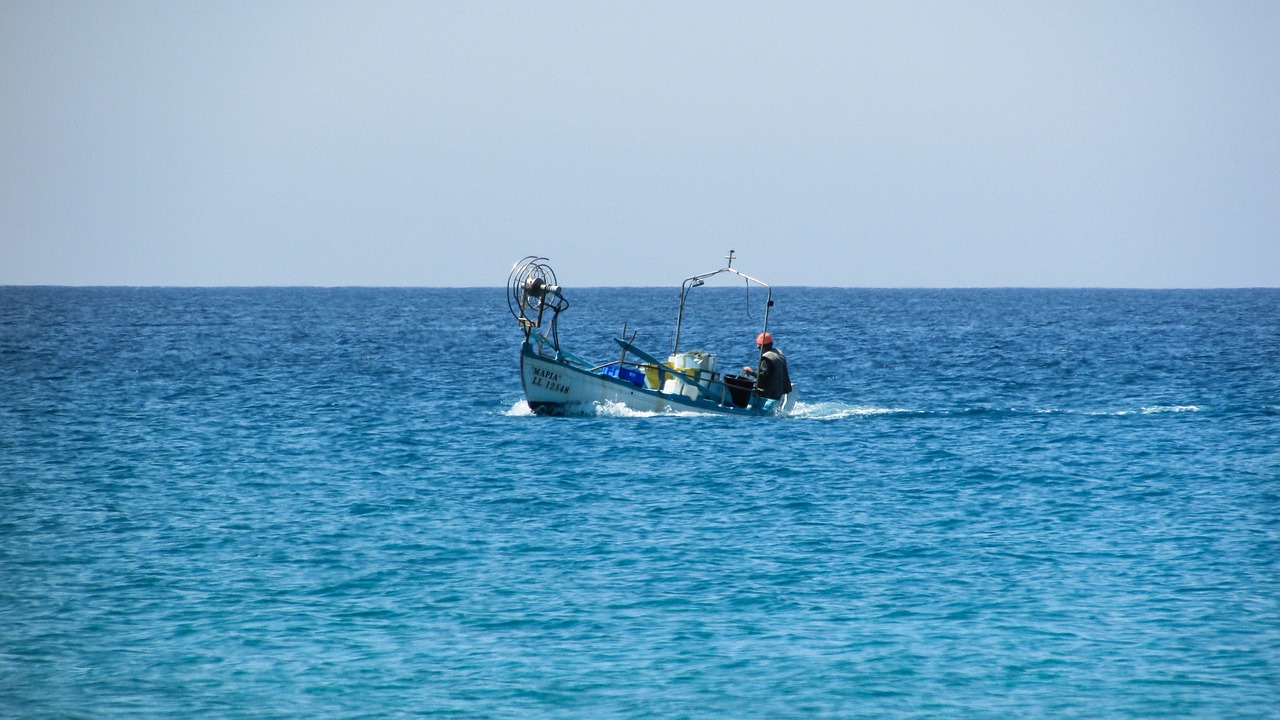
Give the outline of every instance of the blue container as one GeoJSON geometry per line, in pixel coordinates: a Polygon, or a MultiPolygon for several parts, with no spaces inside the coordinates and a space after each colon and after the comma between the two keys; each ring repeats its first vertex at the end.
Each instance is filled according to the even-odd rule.
{"type": "Polygon", "coordinates": [[[643,373],[636,370],[618,365],[611,365],[602,369],[602,374],[628,382],[642,388],[645,382],[645,377],[643,373]]]}

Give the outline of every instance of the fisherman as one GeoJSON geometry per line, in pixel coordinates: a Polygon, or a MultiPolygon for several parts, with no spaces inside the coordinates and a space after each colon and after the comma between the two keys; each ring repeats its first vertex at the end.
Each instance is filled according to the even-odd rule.
{"type": "Polygon", "coordinates": [[[769,332],[761,332],[756,339],[756,344],[760,353],[758,371],[745,365],[742,372],[747,376],[756,378],[756,389],[759,395],[765,398],[777,400],[792,390],[788,372],[786,359],[782,352],[773,346],[773,338],[769,332]]]}

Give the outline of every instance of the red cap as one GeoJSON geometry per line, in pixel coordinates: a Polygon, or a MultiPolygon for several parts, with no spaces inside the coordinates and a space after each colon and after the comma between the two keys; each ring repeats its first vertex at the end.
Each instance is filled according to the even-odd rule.
{"type": "Polygon", "coordinates": [[[768,344],[772,344],[773,340],[772,335],[767,332],[762,332],[757,336],[756,340],[756,344],[761,346],[768,344]]]}

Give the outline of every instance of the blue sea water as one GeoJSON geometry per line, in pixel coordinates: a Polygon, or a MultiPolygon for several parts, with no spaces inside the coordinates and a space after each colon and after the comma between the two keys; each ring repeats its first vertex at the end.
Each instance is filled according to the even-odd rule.
{"type": "MultiPolygon", "coordinates": [[[[566,418],[533,417],[520,403],[517,330],[500,289],[172,289],[0,287],[0,716],[19,718],[937,718],[1280,718],[1280,291],[902,290],[779,288],[771,323],[802,401],[788,419],[645,415],[610,407],[566,418]]],[[[560,338],[578,354],[611,359],[624,320],[641,346],[667,352],[677,305],[673,289],[571,289],[560,338]]],[[[721,353],[725,367],[750,360],[752,334],[725,324],[692,319],[684,335],[721,353]]],[[[708,290],[706,300],[736,302],[736,291],[708,290]]]]}

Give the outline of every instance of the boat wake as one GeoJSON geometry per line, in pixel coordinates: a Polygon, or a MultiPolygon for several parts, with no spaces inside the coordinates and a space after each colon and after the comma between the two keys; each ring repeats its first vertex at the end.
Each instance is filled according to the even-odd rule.
{"type": "MultiPolygon", "coordinates": [[[[1081,410],[1061,408],[967,408],[948,410],[925,410],[861,405],[834,401],[808,402],[799,401],[786,417],[797,419],[826,421],[879,416],[920,417],[949,417],[975,415],[1069,415],[1104,417],[1118,417],[1201,412],[1202,408],[1194,405],[1155,405],[1133,409],[1111,410],[1081,410]]],[[[634,410],[621,402],[602,402],[567,406],[563,415],[573,417],[639,418],[662,416],[704,416],[700,413],[670,409],[662,412],[634,410]]],[[[527,417],[536,415],[524,400],[518,400],[503,414],[509,417],[527,417]]]]}
{"type": "Polygon", "coordinates": [[[634,410],[621,403],[606,402],[602,404],[597,404],[595,408],[596,416],[603,417],[683,417],[706,418],[715,416],[707,413],[680,409],[670,407],[660,412],[634,410]]]}
{"type": "MultiPolygon", "coordinates": [[[[558,415],[569,417],[587,417],[636,418],[676,416],[704,416],[704,413],[671,409],[660,412],[635,410],[620,402],[605,401],[579,404],[568,404],[558,415]]],[[[508,417],[527,417],[536,415],[523,399],[514,403],[504,414],[508,417]]]]}
{"type": "Polygon", "coordinates": [[[900,408],[886,408],[838,402],[821,402],[809,403],[798,401],[788,417],[817,420],[837,420],[846,418],[882,415],[905,415],[918,414],[914,411],[900,408]]]}
{"type": "Polygon", "coordinates": [[[1197,412],[1201,409],[1197,406],[1187,405],[1179,405],[1177,406],[1160,406],[1146,407],[1141,410],[1142,414],[1168,413],[1197,412]]]}
{"type": "Polygon", "coordinates": [[[816,420],[836,420],[874,416],[920,417],[931,418],[974,416],[1074,415],[1078,416],[1117,417],[1201,412],[1202,408],[1194,405],[1154,405],[1134,409],[1102,410],[1062,408],[988,407],[971,407],[952,409],[915,409],[880,407],[837,402],[820,402],[812,403],[798,402],[789,417],[816,420]]]}

